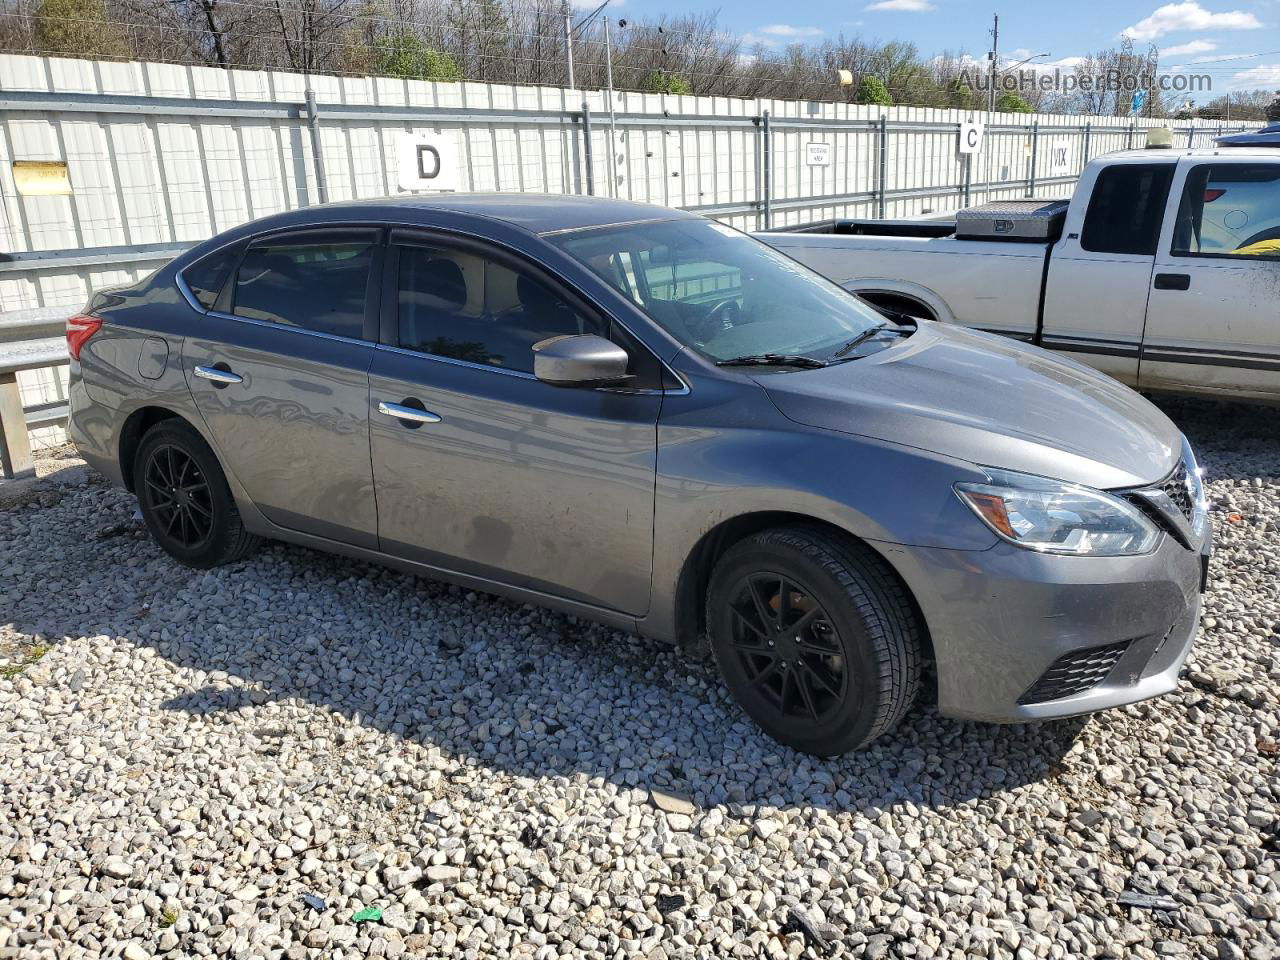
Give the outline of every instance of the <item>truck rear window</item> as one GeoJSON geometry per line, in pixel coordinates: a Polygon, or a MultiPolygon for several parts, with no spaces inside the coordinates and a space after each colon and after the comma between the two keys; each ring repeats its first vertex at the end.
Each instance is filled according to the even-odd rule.
{"type": "Polygon", "coordinates": [[[1154,256],[1174,170],[1174,163],[1154,164],[1119,164],[1104,169],[1096,180],[1087,212],[1080,246],[1086,251],[1103,253],[1154,256]]]}

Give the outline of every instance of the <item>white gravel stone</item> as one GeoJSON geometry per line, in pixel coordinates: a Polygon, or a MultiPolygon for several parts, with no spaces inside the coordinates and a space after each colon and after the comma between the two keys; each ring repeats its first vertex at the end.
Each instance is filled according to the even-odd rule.
{"type": "Polygon", "coordinates": [[[921,704],[895,733],[855,756],[818,762],[765,739],[728,698],[710,664],[574,618],[298,548],[272,545],[245,562],[211,571],[184,570],[163,556],[131,518],[135,501],[89,474],[80,485],[39,484],[0,511],[0,957],[308,957],[608,958],[799,958],[819,955],[787,923],[792,909],[834,930],[835,956],[895,958],[1280,957],[1280,430],[1274,410],[1174,401],[1163,404],[1189,435],[1207,469],[1218,541],[1200,640],[1174,694],[1088,719],[1007,727],[954,722],[921,704]],[[1124,890],[1174,899],[1174,912],[1117,906],[1124,890]],[[351,915],[372,905],[383,920],[355,925],[351,915]]]}

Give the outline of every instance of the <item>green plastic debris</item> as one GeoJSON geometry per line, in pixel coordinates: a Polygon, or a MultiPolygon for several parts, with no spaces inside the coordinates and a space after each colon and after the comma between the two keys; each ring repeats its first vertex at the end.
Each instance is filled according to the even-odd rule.
{"type": "Polygon", "coordinates": [[[367,922],[376,922],[381,920],[382,916],[382,912],[379,908],[373,907],[369,907],[360,910],[352,915],[351,921],[356,924],[367,922]]]}

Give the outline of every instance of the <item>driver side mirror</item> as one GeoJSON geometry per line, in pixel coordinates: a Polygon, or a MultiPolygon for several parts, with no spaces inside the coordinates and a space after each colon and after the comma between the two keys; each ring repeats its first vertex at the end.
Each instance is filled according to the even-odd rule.
{"type": "Polygon", "coordinates": [[[549,384],[568,387],[581,386],[602,386],[628,379],[629,356],[623,348],[600,336],[587,334],[556,336],[533,344],[534,372],[537,379],[549,384]]]}

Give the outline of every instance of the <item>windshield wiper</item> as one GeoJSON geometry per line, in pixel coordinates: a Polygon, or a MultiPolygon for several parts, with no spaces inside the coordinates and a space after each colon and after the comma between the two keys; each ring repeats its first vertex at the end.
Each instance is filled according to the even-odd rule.
{"type": "Polygon", "coordinates": [[[888,329],[886,326],[876,326],[863,331],[830,356],[829,360],[836,360],[841,358],[853,351],[856,347],[878,335],[888,329]]]}
{"type": "Polygon", "coordinates": [[[758,355],[747,355],[718,361],[716,366],[791,366],[807,368],[818,368],[827,366],[827,361],[805,356],[767,353],[758,355]]]}

